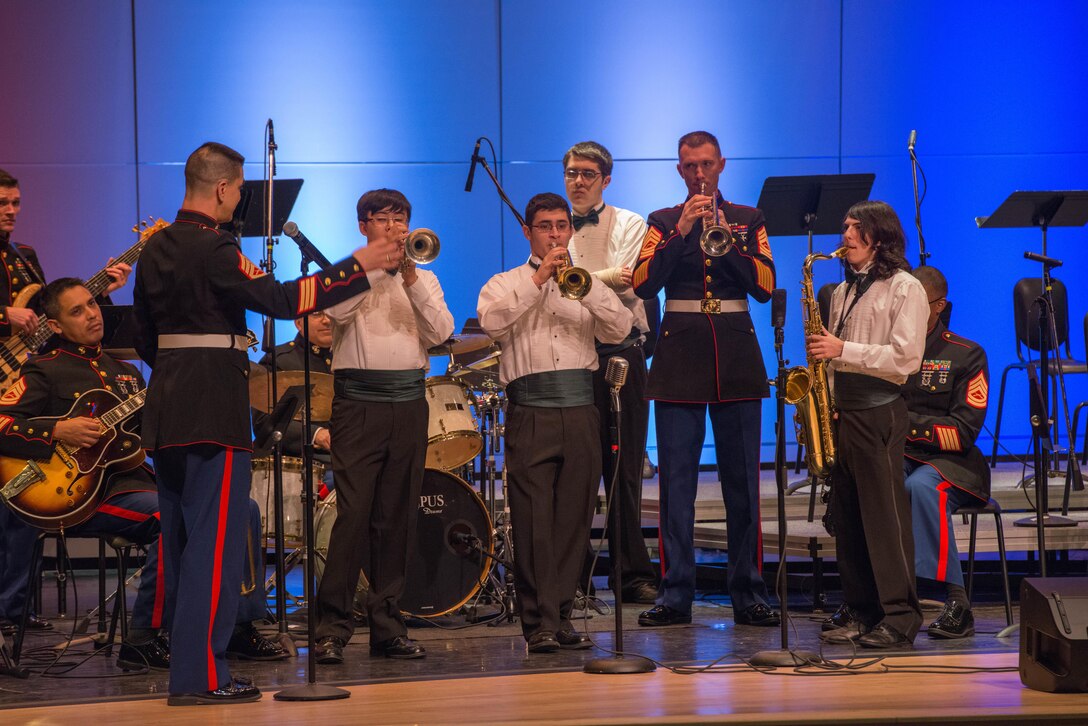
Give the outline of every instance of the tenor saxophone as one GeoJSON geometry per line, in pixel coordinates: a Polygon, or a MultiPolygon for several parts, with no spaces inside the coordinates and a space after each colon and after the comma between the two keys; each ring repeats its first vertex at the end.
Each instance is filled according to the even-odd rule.
{"type": "MultiPolygon", "coordinates": [[[[798,443],[803,444],[806,450],[806,463],[810,476],[827,479],[835,462],[836,450],[832,427],[832,403],[826,371],[826,362],[807,355],[807,366],[795,366],[786,373],[785,401],[795,406],[795,419],[798,429],[798,443]]],[[[846,251],[844,247],[830,254],[812,253],[805,258],[802,269],[802,313],[805,336],[821,334],[823,325],[813,287],[812,264],[818,260],[828,260],[842,257],[846,251]]]]}

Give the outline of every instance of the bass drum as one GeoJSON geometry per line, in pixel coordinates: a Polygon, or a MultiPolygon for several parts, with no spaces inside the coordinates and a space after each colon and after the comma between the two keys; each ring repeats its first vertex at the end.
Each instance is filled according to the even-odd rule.
{"type": "MultiPolygon", "coordinates": [[[[415,547],[410,551],[405,590],[399,601],[403,613],[422,618],[437,617],[455,611],[476,595],[487,578],[494,549],[491,519],[481,499],[465,481],[445,471],[426,469],[418,509],[415,547]]],[[[319,583],[322,577],[332,529],[337,517],[335,490],[319,505],[315,530],[316,573],[319,583]]],[[[361,571],[355,599],[355,610],[365,613],[365,601],[368,584],[365,572],[361,571]]]]}
{"type": "Polygon", "coordinates": [[[427,469],[424,475],[417,517],[416,547],[409,560],[405,592],[400,601],[402,611],[423,618],[437,617],[455,611],[470,600],[482,587],[490,570],[494,548],[491,519],[482,500],[472,487],[460,478],[446,471],[427,469]]]}

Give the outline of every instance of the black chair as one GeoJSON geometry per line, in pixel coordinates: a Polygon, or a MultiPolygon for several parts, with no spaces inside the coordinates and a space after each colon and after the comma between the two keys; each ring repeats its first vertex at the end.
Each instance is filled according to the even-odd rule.
{"type": "Polygon", "coordinates": [[[1005,601],[1006,622],[1009,627],[1013,624],[1013,618],[1005,543],[1000,505],[991,497],[986,504],[973,504],[962,506],[954,510],[953,514],[962,515],[964,523],[970,523],[970,530],[967,585],[966,589],[969,601],[972,597],[977,529],[977,519],[979,514],[992,514],[995,520],[1005,601]]]}
{"type": "MultiPolygon", "coordinates": [[[[1074,410],[1070,440],[1075,442],[1079,428],[1078,420],[1081,410],[1088,405],[1088,400],[1078,403],[1074,410]]],[[[1085,432],[1080,449],[1082,464],[1088,465],[1088,425],[1086,425],[1085,432]]],[[[1088,350],[1088,313],[1086,313],[1084,320],[1084,329],[1086,350],[1088,350]]]]}
{"type": "MultiPolygon", "coordinates": [[[[96,538],[114,551],[117,562],[117,587],[114,597],[114,604],[105,648],[111,651],[119,627],[123,641],[127,638],[128,630],[127,601],[125,591],[127,573],[128,559],[135,544],[119,536],[104,535],[96,538]]],[[[36,586],[41,580],[44,556],[44,546],[46,538],[55,537],[58,542],[58,554],[64,551],[63,539],[58,533],[43,531],[36,538],[31,556],[30,581],[32,586],[25,602],[12,647],[13,660],[18,663],[25,637],[27,624],[33,601],[37,598],[30,594],[41,591],[36,586]]],[[[104,593],[100,587],[99,612],[104,613],[104,593]]],[[[104,561],[100,555],[100,580],[104,575],[104,561]]],[[[64,568],[63,562],[58,562],[58,567],[64,568]]]]}
{"type": "MultiPolygon", "coordinates": [[[[1001,379],[992,453],[990,462],[991,468],[996,466],[1007,378],[1011,370],[1026,370],[1039,364],[1035,361],[1029,362],[1024,351],[1040,351],[1039,317],[1041,312],[1035,301],[1042,295],[1042,283],[1040,278],[1021,278],[1013,288],[1014,325],[1016,336],[1016,350],[1018,361],[1011,363],[1004,368],[1001,379]]],[[[1065,285],[1057,278],[1051,278],[1054,309],[1054,322],[1058,339],[1051,344],[1052,349],[1060,351],[1063,369],[1066,374],[1088,373],[1088,365],[1083,361],[1073,359],[1069,344],[1068,311],[1068,299],[1065,285]]],[[[1055,420],[1060,420],[1061,416],[1055,416],[1055,420]]],[[[1053,384],[1056,390],[1056,377],[1053,384]]]]}

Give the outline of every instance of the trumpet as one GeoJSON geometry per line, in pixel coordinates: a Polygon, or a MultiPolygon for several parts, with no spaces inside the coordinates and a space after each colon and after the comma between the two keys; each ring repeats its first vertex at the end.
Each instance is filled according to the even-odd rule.
{"type": "Polygon", "coordinates": [[[568,251],[565,255],[565,263],[555,271],[555,279],[562,297],[571,300],[581,300],[592,289],[592,279],[589,273],[584,269],[573,265],[568,251]]]}
{"type": "Polygon", "coordinates": [[[437,258],[440,250],[440,240],[435,232],[426,228],[419,228],[409,233],[405,239],[405,262],[410,261],[418,265],[425,265],[437,258]]]}
{"type": "MultiPolygon", "coordinates": [[[[721,224],[716,194],[715,192],[712,203],[712,210],[709,224],[704,219],[704,228],[700,238],[700,247],[706,256],[715,257],[722,256],[729,252],[734,243],[732,233],[729,227],[721,224]]],[[[700,194],[705,195],[706,182],[702,182],[700,188],[700,194]]]]}

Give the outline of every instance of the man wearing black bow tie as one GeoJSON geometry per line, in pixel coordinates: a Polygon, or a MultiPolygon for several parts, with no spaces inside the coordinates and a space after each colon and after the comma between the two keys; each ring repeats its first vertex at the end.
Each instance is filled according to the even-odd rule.
{"type": "MultiPolygon", "coordinates": [[[[646,229],[644,220],[633,212],[605,204],[602,191],[610,184],[613,161],[609,151],[597,142],[587,141],[572,145],[563,158],[566,192],[572,208],[574,232],[568,248],[574,264],[589,271],[597,283],[610,287],[634,316],[634,323],[626,339],[616,345],[597,342],[598,368],[593,374],[594,399],[600,414],[600,435],[604,482],[611,507],[613,468],[610,432],[610,387],[605,378],[608,358],[619,355],[629,363],[627,382],[620,390],[622,443],[616,487],[619,497],[622,551],[618,554],[623,589],[622,596],[626,602],[653,603],[657,596],[654,571],[648,555],[641,527],[642,464],[647,433],[649,404],[645,397],[647,374],[643,345],[649,328],[645,303],[631,289],[631,276],[646,229]]],[[[609,553],[617,553],[613,533],[609,532],[609,553]]],[[[584,587],[590,574],[587,569],[579,583],[584,587]]]]}
{"type": "Polygon", "coordinates": [[[923,285],[909,273],[910,266],[904,257],[905,236],[895,211],[883,201],[865,201],[854,204],[845,217],[842,238],[847,279],[833,291],[829,328],[806,339],[809,356],[829,361],[830,384],[836,405],[837,455],[833,470],[829,517],[836,534],[836,558],[846,604],[856,616],[842,627],[822,633],[822,639],[836,644],[854,641],[868,648],[910,647],[923,620],[916,591],[910,501],[904,483],[903,463],[910,416],[900,388],[922,363],[929,309],[923,285]]]}

